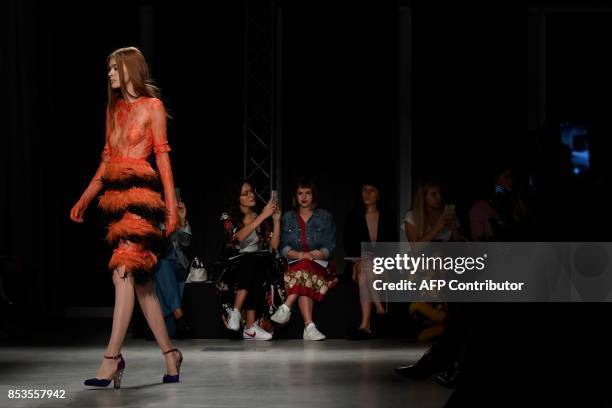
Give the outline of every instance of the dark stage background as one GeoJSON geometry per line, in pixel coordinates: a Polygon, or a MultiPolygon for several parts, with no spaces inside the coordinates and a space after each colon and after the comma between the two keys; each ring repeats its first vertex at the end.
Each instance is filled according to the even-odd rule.
{"type": "MultiPolygon", "coordinates": [[[[527,171],[542,176],[542,194],[537,205],[538,240],[606,240],[610,224],[604,197],[609,187],[610,161],[606,159],[609,128],[610,63],[603,57],[612,20],[609,13],[572,19],[572,38],[567,38],[567,16],[552,21],[545,33],[552,39],[546,51],[537,45],[542,29],[533,15],[528,13],[528,104],[524,103],[524,9],[495,9],[483,6],[368,2],[283,2],[282,187],[284,209],[288,209],[291,187],[299,174],[316,178],[322,190],[322,206],[334,212],[341,236],[343,219],[352,203],[356,180],[368,172],[385,180],[389,204],[399,219],[398,172],[401,160],[410,160],[413,178],[437,174],[446,180],[448,197],[463,215],[475,199],[483,196],[489,168],[509,157],[520,167],[519,180],[527,171]],[[561,180],[556,121],[570,114],[592,122],[593,168],[597,176],[594,184],[576,186],[561,180]],[[411,51],[412,154],[399,158],[398,106],[399,55],[411,51]],[[412,50],[398,49],[398,9],[399,5],[412,6],[412,50]],[[528,132],[523,128],[525,109],[528,114],[528,132]]],[[[241,2],[220,2],[197,6],[158,2],[122,3],[119,9],[99,0],[80,5],[8,0],[1,15],[0,63],[6,90],[2,112],[8,115],[0,139],[0,251],[24,260],[20,300],[32,310],[27,325],[43,324],[48,316],[61,317],[67,307],[112,306],[114,290],[105,268],[110,252],[103,241],[104,225],[93,205],[83,225],[71,224],[67,214],[96,170],[103,143],[106,94],[106,54],[118,47],[133,45],[143,48],[172,116],[168,130],[177,185],[181,187],[194,233],[193,254],[214,257],[219,239],[219,217],[227,184],[242,176],[243,10],[241,2]]],[[[525,320],[574,322],[593,311],[561,305],[494,305],[481,317],[490,331],[493,321],[518,338],[532,334],[525,320]]],[[[536,347],[550,347],[540,336],[536,347]]]]}
{"type": "MultiPolygon", "coordinates": [[[[2,149],[2,227],[0,250],[27,260],[30,301],[58,314],[66,307],[112,305],[113,290],[104,268],[110,252],[103,241],[104,225],[94,205],[89,209],[85,225],[70,224],[67,213],[95,172],[103,142],[106,89],[105,55],[119,46],[134,45],[143,48],[173,120],[168,123],[176,181],[188,206],[188,216],[194,230],[193,254],[214,257],[219,242],[218,217],[223,208],[226,185],[242,175],[242,120],[243,8],[241,2],[223,2],[190,9],[171,3],[126,3],[119,11],[102,2],[91,2],[79,9],[60,4],[10,1],[3,26],[3,71],[9,80],[7,149],[2,149]]],[[[414,177],[439,174],[447,182],[449,199],[464,211],[481,190],[484,166],[515,151],[528,158],[532,150],[518,124],[519,107],[511,105],[521,76],[506,74],[518,64],[519,44],[511,40],[522,31],[499,12],[486,21],[478,18],[474,7],[443,8],[416,6],[412,10],[413,150],[410,157],[399,157],[398,108],[399,52],[398,33],[398,2],[379,2],[360,5],[341,2],[316,6],[303,2],[283,2],[282,183],[285,210],[289,207],[291,187],[299,175],[313,176],[320,186],[323,206],[335,213],[341,242],[343,219],[355,200],[356,181],[368,173],[384,180],[387,202],[398,218],[398,170],[400,160],[411,160],[414,177]],[[482,43],[483,33],[503,28],[508,30],[496,49],[482,43]]],[[[342,259],[341,245],[335,257],[342,259]]]]}
{"type": "MultiPolygon", "coordinates": [[[[282,138],[282,177],[279,183],[287,210],[295,177],[308,174],[317,180],[322,193],[322,206],[331,210],[337,220],[340,244],[344,217],[353,203],[356,181],[366,173],[383,178],[389,205],[399,219],[398,170],[403,161],[409,161],[413,179],[437,174],[446,182],[448,198],[464,217],[470,203],[486,194],[489,169],[509,159],[518,166],[519,184],[530,174],[539,179],[534,240],[609,241],[610,220],[607,202],[612,161],[608,160],[612,85],[610,47],[612,12],[574,7],[548,15],[544,26],[542,13],[552,11],[547,3],[528,11],[527,105],[524,98],[524,8],[395,1],[347,2],[311,2],[281,1],[283,17],[282,138]],[[580,182],[563,176],[558,130],[558,123],[569,119],[590,124],[593,176],[580,182]],[[399,157],[399,102],[400,54],[411,53],[411,154],[399,157]],[[411,7],[411,49],[399,49],[398,6],[411,7]],[[528,117],[527,133],[524,127],[525,109],[528,117]]],[[[194,233],[193,255],[215,256],[220,236],[218,217],[223,209],[226,185],[242,176],[242,148],[244,13],[242,1],[211,2],[200,5],[172,2],[74,3],[8,0],[0,13],[0,73],[6,87],[0,111],[6,115],[0,135],[0,252],[24,260],[24,272],[16,278],[18,304],[28,306],[28,318],[21,323],[35,329],[61,318],[67,307],[112,306],[114,289],[105,268],[110,252],[103,241],[105,226],[93,204],[83,225],[71,224],[67,214],[95,172],[103,144],[106,91],[106,55],[116,48],[135,44],[144,51],[173,119],[168,126],[176,184],[181,187],[194,233]]],[[[563,348],[583,345],[577,340],[589,338],[587,354],[574,360],[600,361],[606,344],[599,332],[609,313],[608,304],[493,304],[477,310],[481,326],[473,346],[484,360],[482,375],[495,382],[510,369],[520,369],[517,378],[529,378],[529,373],[578,372],[563,348]],[[541,370],[532,369],[535,360],[541,370]]],[[[335,258],[343,257],[340,245],[335,258]]]]}

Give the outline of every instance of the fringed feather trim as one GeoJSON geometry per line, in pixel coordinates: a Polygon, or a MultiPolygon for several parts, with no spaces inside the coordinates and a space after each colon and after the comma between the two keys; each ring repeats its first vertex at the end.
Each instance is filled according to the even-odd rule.
{"type": "Polygon", "coordinates": [[[108,267],[111,272],[120,267],[125,266],[125,274],[132,274],[136,283],[143,283],[152,278],[154,269],[157,263],[157,258],[151,251],[138,249],[130,247],[122,247],[114,250],[113,254],[108,265],[108,267]]]}
{"type": "MultiPolygon", "coordinates": [[[[165,214],[165,205],[159,193],[146,188],[134,187],[124,191],[108,190],[99,198],[99,206],[106,214],[115,214],[127,211],[131,208],[141,208],[155,214],[165,214]]],[[[138,211],[131,211],[137,214],[138,211]]]]}
{"type": "Polygon", "coordinates": [[[106,238],[107,242],[112,246],[116,246],[120,240],[129,240],[129,241],[143,244],[145,248],[153,250],[156,252],[162,252],[166,244],[164,235],[158,228],[146,220],[132,213],[126,212],[121,220],[111,223],[108,228],[108,232],[106,238]]]}
{"type": "Polygon", "coordinates": [[[146,160],[141,159],[113,158],[107,165],[103,180],[105,188],[112,190],[125,190],[134,187],[147,187],[156,191],[161,191],[161,185],[159,175],[146,160]]]}

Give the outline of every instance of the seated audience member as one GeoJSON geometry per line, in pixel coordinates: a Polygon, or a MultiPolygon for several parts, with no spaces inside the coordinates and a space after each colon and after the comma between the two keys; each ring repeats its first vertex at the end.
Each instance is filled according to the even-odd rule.
{"type": "MultiPolygon", "coordinates": [[[[396,372],[400,375],[415,379],[424,379],[435,374],[442,373],[438,378],[438,382],[448,386],[454,386],[459,376],[463,353],[466,345],[468,328],[464,321],[466,317],[466,308],[464,304],[458,303],[445,304],[441,306],[437,303],[416,302],[411,304],[410,310],[413,316],[425,316],[433,325],[431,330],[419,334],[419,339],[424,340],[435,334],[437,339],[420,360],[413,364],[396,368],[396,372]]],[[[463,241],[464,239],[459,232],[459,224],[454,209],[443,205],[443,199],[440,184],[433,181],[421,181],[418,185],[414,200],[413,209],[406,214],[403,225],[408,241],[413,242],[436,242],[463,241]]]]}
{"type": "Polygon", "coordinates": [[[476,201],[471,208],[469,212],[469,216],[471,239],[474,241],[514,241],[519,237],[520,233],[521,222],[527,214],[526,206],[521,198],[513,192],[513,171],[511,167],[507,166],[502,166],[495,173],[494,190],[488,199],[476,201]]]}
{"type": "Polygon", "coordinates": [[[263,256],[262,252],[276,251],[279,245],[281,212],[276,199],[272,198],[259,214],[256,210],[256,197],[254,189],[248,181],[244,180],[233,189],[229,212],[222,214],[222,219],[225,233],[227,253],[235,264],[229,277],[237,286],[233,307],[228,313],[227,327],[231,330],[239,331],[242,321],[242,308],[246,309],[246,317],[242,335],[243,339],[250,340],[272,340],[272,335],[256,323],[257,314],[262,312],[262,306],[265,302],[265,293],[264,286],[267,281],[268,273],[272,266],[270,256],[263,256]]]}
{"type": "MultiPolygon", "coordinates": [[[[350,258],[359,258],[361,254],[361,242],[397,242],[396,222],[391,214],[380,206],[381,195],[378,187],[379,183],[372,180],[367,180],[362,183],[360,198],[358,204],[349,214],[346,218],[343,237],[345,255],[350,258]]],[[[354,340],[369,339],[371,335],[371,329],[370,325],[372,305],[378,315],[385,315],[386,311],[375,292],[371,290],[373,273],[361,273],[362,261],[347,261],[345,271],[359,286],[361,310],[361,323],[357,328],[353,328],[349,334],[349,338],[354,340]]]]}
{"type": "Polygon", "coordinates": [[[303,336],[303,340],[323,340],[327,337],[318,330],[312,319],[312,314],[314,301],[320,301],[337,281],[333,262],[329,260],[332,252],[335,247],[335,226],[331,213],[318,207],[318,195],[316,186],[312,181],[304,180],[298,183],[294,192],[294,209],[285,213],[282,218],[281,249],[281,254],[288,259],[288,267],[284,277],[287,299],[277,310],[271,318],[276,323],[283,324],[289,321],[292,306],[297,299],[305,325],[303,336]]]}
{"type": "Polygon", "coordinates": [[[429,242],[462,241],[464,239],[459,232],[459,223],[453,205],[444,205],[443,197],[440,183],[433,181],[421,181],[418,184],[415,196],[413,209],[407,212],[403,220],[402,225],[404,231],[409,242],[429,242]]]}
{"type": "Polygon", "coordinates": [[[191,229],[186,217],[186,207],[183,201],[178,201],[178,212],[179,220],[178,227],[170,238],[170,243],[163,257],[159,257],[154,276],[154,287],[162,309],[168,331],[171,337],[188,337],[190,330],[185,320],[181,306],[183,292],[188,268],[190,263],[183,250],[190,245],[192,236],[191,229]]]}

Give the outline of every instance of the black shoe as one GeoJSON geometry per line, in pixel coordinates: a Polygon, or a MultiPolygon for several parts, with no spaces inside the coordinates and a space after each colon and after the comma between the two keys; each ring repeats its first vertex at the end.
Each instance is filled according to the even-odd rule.
{"type": "Polygon", "coordinates": [[[457,387],[460,377],[460,365],[457,363],[455,363],[452,368],[436,376],[435,379],[437,383],[445,387],[453,389],[457,387]]]}
{"type": "Polygon", "coordinates": [[[349,341],[350,340],[368,340],[372,338],[372,334],[363,329],[354,329],[352,330],[351,330],[348,336],[349,341]]]}
{"type": "Polygon", "coordinates": [[[396,373],[405,377],[417,380],[424,380],[431,376],[435,373],[425,367],[418,362],[411,365],[399,367],[398,366],[395,370],[396,373]]]}
{"type": "Polygon", "coordinates": [[[423,380],[445,370],[448,366],[448,364],[443,357],[446,357],[440,352],[439,347],[432,346],[417,362],[411,365],[396,368],[395,370],[397,374],[410,378],[419,380],[423,380]]]}

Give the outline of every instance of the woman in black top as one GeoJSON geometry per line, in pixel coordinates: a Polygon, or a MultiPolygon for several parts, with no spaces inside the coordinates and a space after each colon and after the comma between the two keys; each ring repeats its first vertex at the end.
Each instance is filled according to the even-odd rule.
{"type": "MultiPolygon", "coordinates": [[[[362,183],[360,204],[347,216],[344,229],[343,240],[346,257],[351,258],[361,258],[361,242],[397,242],[396,220],[379,205],[380,195],[378,184],[372,181],[362,183]]],[[[371,279],[371,274],[361,273],[361,261],[348,261],[344,271],[359,285],[362,316],[361,324],[349,334],[352,339],[368,339],[371,335],[370,324],[372,303],[374,304],[377,314],[385,314],[386,310],[370,289],[372,284],[371,279]]]]}

